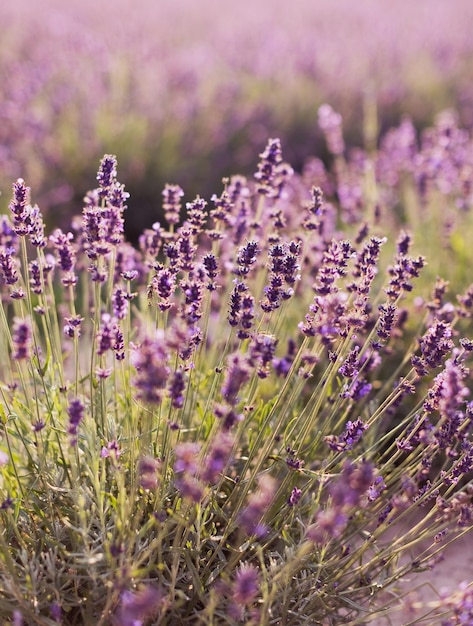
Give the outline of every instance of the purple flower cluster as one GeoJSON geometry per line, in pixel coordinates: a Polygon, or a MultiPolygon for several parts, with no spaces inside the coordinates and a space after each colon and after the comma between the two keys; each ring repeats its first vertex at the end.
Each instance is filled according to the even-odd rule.
{"type": "Polygon", "coordinates": [[[0,277],[3,282],[8,285],[12,285],[18,282],[19,277],[16,266],[15,255],[15,250],[12,248],[7,248],[0,251],[0,277]]]}
{"type": "Polygon", "coordinates": [[[80,399],[75,399],[70,402],[68,409],[69,421],[68,433],[71,438],[71,445],[76,445],[77,443],[79,426],[83,420],[84,416],[85,408],[80,399]]]}
{"type": "Polygon", "coordinates": [[[260,302],[261,309],[268,313],[275,310],[280,307],[283,301],[289,299],[294,294],[292,287],[299,277],[298,272],[300,268],[299,266],[298,257],[300,253],[300,242],[293,241],[288,244],[276,244],[271,247],[268,253],[270,258],[269,269],[269,283],[264,289],[265,296],[264,300],[260,302]],[[285,287],[285,284],[291,285],[289,289],[285,287]]]}
{"type": "Polygon", "coordinates": [[[323,200],[323,190],[319,187],[311,187],[311,200],[307,202],[305,207],[308,214],[303,223],[302,224],[303,228],[309,231],[317,231],[319,235],[323,235],[323,215],[325,211],[323,200]]]}
{"type": "MultiPolygon", "coordinates": [[[[100,256],[106,255],[110,250],[112,246],[116,246],[123,241],[124,233],[124,225],[123,212],[127,208],[126,203],[129,194],[124,191],[124,187],[117,180],[116,156],[106,154],[101,161],[97,177],[99,184],[98,188],[89,192],[84,199],[82,231],[84,239],[84,248],[89,258],[95,260],[100,256]]],[[[97,280],[101,280],[100,274],[93,274],[97,280]]]]}
{"type": "Polygon", "coordinates": [[[278,342],[276,338],[266,334],[258,334],[252,337],[250,345],[250,359],[253,365],[256,365],[257,369],[257,375],[261,378],[265,378],[268,376],[270,363],[272,364],[278,342]]]}
{"type": "Polygon", "coordinates": [[[96,339],[97,351],[97,355],[101,356],[105,354],[109,351],[114,351],[116,360],[120,361],[125,358],[125,347],[123,334],[118,325],[116,320],[107,313],[102,315],[101,324],[97,332],[96,339]]]}
{"type": "Polygon", "coordinates": [[[31,232],[32,220],[32,208],[30,204],[30,188],[26,186],[25,181],[20,177],[13,186],[13,198],[9,205],[9,208],[12,216],[13,224],[13,231],[19,236],[26,236],[31,232]]]}
{"type": "Polygon", "coordinates": [[[337,241],[333,240],[325,253],[315,282],[313,288],[317,295],[323,296],[337,292],[336,282],[337,278],[345,275],[348,261],[354,254],[352,244],[347,241],[337,241]]]}
{"type": "Polygon", "coordinates": [[[236,573],[233,588],[235,602],[241,605],[246,605],[252,602],[258,594],[260,589],[260,578],[259,571],[253,565],[247,564],[243,564],[236,573]]]}
{"type": "Polygon", "coordinates": [[[72,233],[68,232],[67,235],[57,228],[49,238],[57,257],[60,270],[64,273],[62,279],[61,279],[64,286],[74,286],[77,282],[77,277],[74,272],[76,258],[76,254],[72,242],[74,237],[72,233]]]}
{"type": "Polygon", "coordinates": [[[138,398],[146,402],[153,403],[161,403],[170,373],[168,362],[168,348],[165,340],[162,334],[157,334],[156,339],[146,338],[136,347],[132,353],[132,362],[136,370],[133,382],[138,398]]]}
{"type": "Polygon", "coordinates": [[[156,489],[159,483],[158,474],[160,470],[161,464],[159,460],[149,456],[142,456],[139,461],[138,466],[138,472],[140,484],[141,487],[146,490],[152,490],[156,489]]]}
{"type": "Polygon", "coordinates": [[[452,329],[450,324],[436,319],[432,325],[422,337],[419,341],[420,348],[422,356],[413,356],[411,360],[414,368],[419,376],[425,375],[430,369],[434,369],[441,365],[445,356],[451,351],[454,345],[452,339],[452,329]]]}
{"type": "Polygon", "coordinates": [[[13,322],[13,327],[12,340],[13,344],[12,357],[15,360],[27,360],[31,358],[33,345],[33,333],[30,319],[15,318],[13,322]]]}
{"type": "Polygon", "coordinates": [[[239,524],[248,535],[253,535],[259,538],[265,537],[267,530],[267,526],[263,520],[265,514],[268,510],[276,492],[277,487],[277,483],[275,479],[268,475],[264,475],[259,478],[257,490],[249,496],[246,506],[241,511],[238,517],[239,524]]]}
{"type": "Polygon", "coordinates": [[[228,316],[228,321],[231,327],[238,327],[237,335],[239,339],[245,339],[249,338],[255,316],[255,301],[245,282],[235,279],[233,289],[230,295],[230,308],[228,316]]]}
{"type": "Polygon", "coordinates": [[[355,444],[361,440],[364,432],[368,427],[359,417],[354,421],[347,421],[344,432],[340,436],[330,435],[325,437],[324,439],[331,449],[335,451],[351,450],[355,444]]]}
{"type": "Polygon", "coordinates": [[[354,507],[363,506],[363,499],[375,499],[379,491],[373,486],[377,479],[373,465],[366,461],[357,464],[346,461],[343,466],[342,473],[338,480],[332,482],[329,488],[330,500],[326,508],[318,510],[314,523],[307,529],[307,538],[316,543],[323,543],[329,538],[335,538],[339,537],[349,522],[349,513],[354,507]]]}
{"type": "Polygon", "coordinates": [[[117,619],[118,626],[144,626],[145,620],[155,612],[164,598],[164,594],[157,588],[150,586],[145,586],[133,591],[126,591],[122,594],[117,619]]]}
{"type": "Polygon", "coordinates": [[[292,169],[288,164],[283,162],[282,157],[281,143],[279,139],[269,139],[268,143],[264,152],[260,154],[260,160],[258,164],[258,170],[255,174],[255,178],[259,184],[257,188],[259,193],[270,198],[280,198],[282,190],[293,173],[292,169]]]}
{"type": "Polygon", "coordinates": [[[184,191],[177,185],[167,184],[162,192],[163,200],[163,210],[166,221],[172,226],[179,223],[180,210],[182,206],[181,199],[184,195],[184,191]]]}
{"type": "Polygon", "coordinates": [[[245,383],[249,381],[251,374],[251,368],[247,358],[240,353],[236,352],[228,358],[225,376],[221,389],[221,393],[226,402],[233,406],[239,403],[239,399],[238,394],[245,383]]]}

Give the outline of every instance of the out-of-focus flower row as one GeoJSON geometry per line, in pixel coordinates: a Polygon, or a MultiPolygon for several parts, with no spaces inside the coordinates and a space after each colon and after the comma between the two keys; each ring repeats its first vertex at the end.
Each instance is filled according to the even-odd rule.
{"type": "MultiPolygon", "coordinates": [[[[0,46],[0,188],[7,199],[10,181],[23,175],[33,187],[43,210],[55,221],[66,207],[80,208],[72,190],[86,188],[92,166],[103,152],[117,153],[128,189],[145,216],[155,209],[154,199],[166,181],[177,180],[190,195],[213,191],[222,175],[237,170],[249,174],[255,154],[268,136],[281,136],[288,149],[287,157],[297,169],[321,139],[316,120],[317,107],[326,100],[342,113],[349,142],[360,141],[363,103],[378,102],[382,127],[398,119],[401,113],[409,113],[416,123],[425,124],[439,108],[455,105],[467,126],[473,118],[469,73],[472,44],[469,27],[473,17],[473,5],[467,0],[458,0],[454,7],[444,1],[420,0],[414,4],[403,0],[391,5],[370,0],[354,3],[347,0],[286,3],[282,1],[223,3],[212,0],[143,2],[131,11],[127,2],[104,3],[46,0],[39,5],[29,0],[1,3],[2,42],[0,46]]],[[[139,231],[150,219],[143,218],[139,231]]]]}

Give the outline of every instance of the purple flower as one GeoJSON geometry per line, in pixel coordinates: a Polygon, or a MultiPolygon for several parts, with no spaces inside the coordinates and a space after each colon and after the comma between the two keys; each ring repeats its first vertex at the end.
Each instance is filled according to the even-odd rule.
{"type": "Polygon", "coordinates": [[[382,339],[387,340],[390,336],[392,330],[396,319],[396,314],[397,308],[395,304],[390,303],[386,303],[379,306],[380,315],[379,317],[377,329],[377,335],[382,339]]]}
{"type": "Polygon", "coordinates": [[[121,361],[125,359],[125,343],[123,334],[119,326],[115,324],[114,334],[114,338],[112,348],[115,354],[115,358],[117,361],[121,361]]]}
{"type": "Polygon", "coordinates": [[[166,343],[162,334],[158,334],[155,339],[145,338],[138,347],[136,347],[132,354],[132,362],[136,370],[135,376],[132,383],[137,391],[137,398],[149,403],[160,403],[166,386],[170,371],[168,365],[168,353],[166,343]]]}
{"type": "Polygon", "coordinates": [[[289,338],[287,342],[287,349],[286,353],[282,358],[278,359],[279,358],[273,359],[273,367],[277,375],[282,377],[286,377],[289,372],[297,352],[297,344],[293,339],[289,338]]]}
{"type": "Polygon", "coordinates": [[[23,615],[20,610],[15,609],[13,612],[13,618],[12,625],[15,626],[21,626],[24,624],[23,619],[23,615]]]}
{"type": "Polygon", "coordinates": [[[71,436],[71,445],[76,445],[79,426],[82,421],[84,417],[84,406],[79,399],[76,399],[71,401],[68,408],[69,422],[68,434],[71,436]]]}
{"type": "MultiPolygon", "coordinates": [[[[30,285],[32,290],[34,294],[39,294],[43,293],[42,274],[39,261],[35,259],[28,264],[30,285]]],[[[1,253],[0,255],[0,264],[1,262],[1,253]]]]}
{"type": "Polygon", "coordinates": [[[7,215],[0,215],[0,249],[7,249],[11,248],[16,249],[18,241],[18,235],[14,231],[11,223],[7,215]]]}
{"type": "Polygon", "coordinates": [[[149,456],[144,456],[139,459],[138,468],[139,482],[141,487],[146,490],[153,490],[157,488],[158,484],[158,475],[161,465],[160,460],[149,456]]]}
{"type": "Polygon", "coordinates": [[[260,161],[258,164],[258,170],[255,174],[255,178],[259,184],[257,188],[259,193],[270,196],[274,193],[277,171],[278,166],[282,163],[282,157],[281,144],[279,139],[269,139],[266,147],[263,153],[260,154],[260,161]]]}
{"type": "Polygon", "coordinates": [[[289,498],[287,504],[292,508],[296,506],[299,502],[302,496],[302,490],[295,486],[292,490],[289,498]]]}
{"type": "Polygon", "coordinates": [[[435,378],[433,386],[429,391],[424,408],[430,412],[436,409],[440,413],[441,421],[434,435],[441,449],[448,449],[454,445],[456,437],[460,436],[459,430],[466,418],[465,409],[465,399],[469,394],[469,390],[463,382],[469,372],[463,365],[452,360],[447,360],[444,370],[435,378]]]}
{"type": "Polygon", "coordinates": [[[116,287],[114,291],[112,296],[113,314],[115,318],[119,319],[123,319],[126,317],[128,310],[128,295],[126,291],[119,287],[116,287]]]}
{"type": "Polygon", "coordinates": [[[224,405],[215,405],[214,410],[215,414],[218,419],[222,420],[222,429],[225,431],[231,430],[233,426],[239,422],[243,420],[243,414],[239,414],[235,412],[235,410],[224,405]]]}
{"type": "Polygon", "coordinates": [[[102,158],[97,175],[97,180],[99,184],[99,196],[103,198],[107,197],[110,190],[116,181],[117,171],[117,160],[115,156],[107,154],[102,158]]]}
{"type": "Polygon", "coordinates": [[[331,435],[326,437],[324,439],[332,450],[339,451],[346,449],[351,450],[355,444],[361,440],[364,432],[368,427],[367,425],[362,422],[361,418],[357,418],[354,422],[351,421],[347,421],[344,432],[338,436],[331,435]]]}
{"type": "Polygon", "coordinates": [[[192,475],[197,473],[199,466],[197,461],[200,450],[199,444],[194,442],[185,442],[177,445],[175,451],[175,457],[174,470],[177,474],[184,473],[192,475]]]}
{"type": "Polygon", "coordinates": [[[200,449],[199,444],[192,442],[185,442],[176,446],[175,451],[175,458],[174,469],[176,476],[176,486],[182,496],[194,502],[199,502],[202,497],[205,488],[198,478],[200,467],[198,460],[200,449]]]}
{"type": "Polygon", "coordinates": [[[179,221],[180,210],[182,205],[180,200],[184,194],[183,190],[177,185],[166,184],[164,190],[162,191],[163,201],[163,208],[166,221],[171,225],[176,225],[179,221]]]}
{"type": "Polygon", "coordinates": [[[9,208],[12,214],[14,232],[19,236],[25,236],[31,231],[31,219],[30,215],[31,211],[31,207],[29,203],[30,199],[30,188],[26,186],[25,181],[20,177],[13,185],[13,198],[9,205],[9,208]]]}
{"type": "Polygon", "coordinates": [[[62,611],[61,607],[58,603],[54,602],[56,603],[51,604],[50,609],[51,618],[56,622],[61,623],[62,615],[62,611]]]}
{"type": "Polygon", "coordinates": [[[285,290],[283,289],[284,281],[282,274],[271,273],[269,283],[264,289],[265,297],[260,303],[261,308],[264,312],[268,313],[279,308],[280,305],[286,294],[285,290]]]}
{"type": "Polygon", "coordinates": [[[174,371],[170,378],[168,385],[169,396],[171,400],[171,404],[173,407],[178,409],[183,407],[184,401],[184,392],[186,388],[186,383],[184,373],[181,369],[177,369],[179,370],[174,371]]]}
{"type": "Polygon", "coordinates": [[[245,383],[249,381],[251,373],[249,364],[246,358],[242,355],[238,353],[229,356],[227,360],[227,367],[224,381],[221,390],[222,396],[229,404],[234,405],[238,404],[239,399],[238,394],[245,383]]]}
{"type": "Polygon", "coordinates": [[[73,234],[69,232],[65,235],[60,229],[56,229],[49,238],[53,246],[57,256],[60,269],[64,272],[62,283],[66,286],[75,285],[77,281],[77,277],[74,275],[75,257],[75,252],[72,245],[73,234]]]}
{"type": "Polygon", "coordinates": [[[275,479],[268,475],[263,475],[259,478],[258,485],[258,489],[249,496],[247,504],[241,511],[238,518],[240,525],[248,535],[253,535],[260,538],[266,534],[267,528],[263,521],[264,514],[268,511],[269,508],[277,489],[277,483],[275,479]]]}
{"type": "Polygon", "coordinates": [[[323,297],[316,296],[310,308],[311,314],[306,315],[305,322],[299,323],[299,328],[304,335],[309,336],[316,336],[318,333],[322,338],[323,342],[328,345],[334,341],[334,339],[344,331],[346,323],[345,317],[346,313],[346,303],[347,297],[345,293],[341,292],[335,292],[323,297]]]}
{"type": "Polygon", "coordinates": [[[100,455],[101,458],[109,458],[114,461],[118,460],[122,453],[119,444],[116,440],[112,440],[107,442],[105,446],[102,447],[100,455]]]}
{"type": "Polygon", "coordinates": [[[103,313],[101,320],[101,324],[96,336],[97,350],[97,355],[101,356],[113,348],[114,341],[117,327],[115,322],[109,314],[103,313]]]}
{"type": "Polygon", "coordinates": [[[403,291],[409,292],[412,291],[412,279],[418,277],[425,264],[425,258],[420,256],[416,259],[401,255],[398,255],[396,264],[392,267],[388,268],[388,273],[391,278],[385,293],[393,300],[396,300],[403,291]]]}
{"type": "Polygon", "coordinates": [[[306,203],[305,207],[308,213],[308,215],[302,223],[303,228],[310,231],[315,230],[321,235],[323,230],[323,222],[321,218],[325,212],[323,202],[323,191],[318,187],[311,187],[311,200],[306,203]]]}
{"type": "MultiPolygon", "coordinates": [[[[234,286],[230,295],[230,311],[229,309],[228,319],[230,326],[235,327],[240,324],[243,311],[243,296],[248,293],[248,288],[246,284],[235,279],[233,283],[234,286]]],[[[242,338],[247,338],[247,335],[242,338]]]]}
{"type": "Polygon", "coordinates": [[[338,371],[342,375],[347,378],[355,378],[358,374],[360,365],[358,356],[360,350],[359,346],[355,346],[348,354],[344,362],[338,371]]]}
{"type": "Polygon", "coordinates": [[[219,479],[221,474],[230,461],[230,455],[233,447],[234,439],[227,431],[220,431],[212,441],[209,452],[206,456],[203,462],[203,468],[201,474],[202,480],[210,484],[215,484],[219,479]]]}
{"type": "Polygon", "coordinates": [[[285,460],[288,467],[292,469],[297,471],[302,469],[304,465],[304,461],[300,459],[296,456],[296,451],[292,449],[288,446],[286,450],[288,454],[285,460]]]}
{"type": "Polygon", "coordinates": [[[353,273],[356,281],[348,287],[350,291],[355,291],[357,295],[355,302],[355,307],[360,307],[365,303],[371,288],[374,279],[377,273],[377,264],[382,245],[386,242],[386,238],[371,237],[357,256],[357,259],[353,273]]]}
{"type": "Polygon", "coordinates": [[[333,240],[324,254],[320,268],[313,286],[314,291],[319,295],[326,295],[337,291],[335,284],[337,278],[346,274],[346,269],[348,260],[353,254],[353,249],[349,241],[339,241],[333,240]]]}
{"type": "Polygon", "coordinates": [[[139,246],[147,261],[152,265],[159,253],[163,242],[161,229],[161,225],[157,222],[152,225],[151,229],[145,229],[139,239],[139,246]]]}
{"type": "Polygon", "coordinates": [[[211,200],[213,203],[215,208],[210,211],[210,215],[215,223],[222,222],[228,225],[232,225],[232,210],[235,204],[236,198],[232,199],[231,195],[227,189],[224,190],[219,198],[216,194],[212,194],[211,200]]]}
{"type": "Polygon", "coordinates": [[[182,308],[182,316],[190,326],[196,323],[201,318],[202,312],[202,304],[204,293],[204,284],[199,280],[192,280],[190,279],[185,281],[181,281],[180,286],[184,294],[185,298],[184,306],[182,308]]]}
{"type": "Polygon", "coordinates": [[[235,579],[233,586],[233,598],[236,603],[240,605],[247,605],[254,601],[258,595],[260,590],[260,577],[259,572],[256,567],[250,564],[242,564],[236,572],[235,579]]]}
{"type": "Polygon", "coordinates": [[[177,261],[179,269],[184,272],[191,272],[194,268],[194,260],[196,248],[192,240],[192,231],[187,228],[181,228],[176,244],[177,248],[177,261]]]}
{"type": "Polygon", "coordinates": [[[66,324],[64,326],[63,330],[65,335],[71,338],[78,337],[80,336],[80,330],[83,319],[80,315],[75,315],[65,319],[66,324]]]}
{"type": "Polygon", "coordinates": [[[202,230],[205,223],[206,217],[205,208],[208,203],[199,196],[192,202],[186,204],[187,215],[186,224],[189,227],[192,234],[194,236],[198,235],[202,230]]]}
{"type": "Polygon", "coordinates": [[[408,254],[411,243],[411,235],[405,231],[402,231],[399,236],[397,242],[397,249],[398,255],[402,256],[406,256],[408,254]]]}
{"type": "Polygon", "coordinates": [[[252,241],[248,241],[244,246],[240,247],[237,256],[237,268],[234,272],[239,276],[247,276],[252,266],[256,263],[258,254],[260,253],[259,242],[254,240],[252,241]]]}
{"type": "Polygon", "coordinates": [[[34,247],[39,248],[44,248],[47,242],[44,236],[44,224],[42,216],[39,207],[36,205],[30,209],[29,217],[30,225],[28,234],[30,242],[34,247]]]}
{"type": "Polygon", "coordinates": [[[117,626],[143,626],[145,619],[152,615],[164,598],[163,592],[155,587],[146,586],[134,591],[125,591],[122,595],[117,620],[117,626]]]}
{"type": "Polygon", "coordinates": [[[16,263],[14,258],[15,250],[12,248],[8,248],[0,251],[0,276],[3,282],[8,285],[12,285],[18,282],[19,277],[16,268],[16,263]]]}
{"type": "Polygon", "coordinates": [[[174,293],[176,285],[176,280],[175,273],[168,268],[162,267],[157,272],[152,281],[151,287],[157,294],[160,299],[158,306],[162,312],[172,307],[171,297],[174,293]]]}
{"type": "Polygon", "coordinates": [[[341,507],[330,507],[324,510],[320,510],[317,514],[314,523],[307,528],[307,538],[315,543],[320,544],[324,543],[331,537],[336,538],[340,537],[348,522],[348,517],[341,507]]]}
{"type": "Polygon", "coordinates": [[[341,478],[331,485],[329,489],[332,499],[332,506],[337,507],[351,507],[360,505],[362,496],[365,495],[375,479],[374,469],[371,463],[364,460],[358,465],[347,460],[343,466],[341,478]]]}
{"type": "Polygon", "coordinates": [[[208,282],[205,287],[210,291],[214,291],[217,287],[215,282],[215,278],[216,278],[219,272],[219,268],[217,260],[214,254],[210,253],[203,257],[202,262],[203,267],[206,274],[208,278],[208,282]]]}
{"type": "Polygon", "coordinates": [[[33,336],[31,322],[29,319],[14,318],[13,323],[13,330],[12,335],[13,345],[12,358],[16,360],[22,360],[31,358],[32,354],[33,336]]]}
{"type": "Polygon", "coordinates": [[[271,336],[266,334],[258,334],[253,337],[250,346],[250,360],[258,365],[257,373],[260,378],[265,378],[268,374],[268,365],[272,362],[275,352],[277,346],[278,340],[271,336]]]}
{"type": "Polygon", "coordinates": [[[411,360],[418,374],[423,376],[422,372],[427,371],[426,368],[433,369],[441,365],[444,358],[452,349],[454,345],[452,339],[452,329],[448,323],[441,321],[435,320],[433,324],[427,331],[419,341],[422,357],[413,357],[411,360]]]}
{"type": "Polygon", "coordinates": [[[286,283],[293,286],[295,282],[300,279],[299,271],[300,271],[299,257],[301,252],[301,242],[293,241],[288,245],[283,264],[282,272],[286,283]]]}

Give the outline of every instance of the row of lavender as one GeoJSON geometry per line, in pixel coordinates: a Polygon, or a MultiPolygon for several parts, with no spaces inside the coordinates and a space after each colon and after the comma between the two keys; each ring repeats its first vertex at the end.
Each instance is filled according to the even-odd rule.
{"type": "MultiPolygon", "coordinates": [[[[431,262],[470,254],[460,238],[470,221],[472,141],[450,112],[441,116],[418,150],[412,128],[407,122],[387,135],[380,154],[355,153],[348,162],[344,160],[340,117],[327,105],[318,112],[335,165],[330,173],[314,158],[300,177],[283,159],[279,139],[269,140],[253,179],[233,175],[209,202],[199,196],[182,211],[183,190],[177,185],[166,185],[162,195],[165,221],[145,230],[136,249],[123,240],[127,192],[117,179],[116,157],[104,156],[98,174],[98,187],[85,196],[82,214],[67,231],[57,229],[46,237],[42,215],[22,178],[15,182],[9,216],[1,220],[0,247],[2,354],[0,394],[0,616],[17,624],[197,624],[362,624],[385,608],[395,609],[397,583],[435,565],[449,541],[471,529],[473,452],[470,393],[471,375],[473,288],[445,264],[453,283],[429,278],[429,267],[419,249],[428,244],[431,262]],[[410,221],[416,240],[401,226],[410,221]],[[392,539],[399,524],[404,533],[392,539]],[[337,195],[338,205],[325,199],[337,195]]],[[[411,597],[410,609],[447,625],[471,621],[471,591],[467,585],[446,598],[419,607],[411,597]]]]}
{"type": "Polygon", "coordinates": [[[126,182],[142,212],[155,209],[154,198],[167,180],[178,180],[188,193],[210,193],[222,177],[234,171],[250,172],[249,165],[268,136],[283,136],[291,163],[298,167],[320,142],[315,111],[326,100],[343,113],[351,143],[361,141],[362,101],[377,100],[384,129],[405,111],[419,124],[425,125],[439,109],[454,105],[469,127],[472,122],[470,72],[472,7],[468,0],[457,1],[454,8],[441,0],[403,1],[391,6],[371,0],[353,3],[348,0],[286,3],[281,1],[228,3],[224,10],[215,0],[145,3],[131,13],[128,2],[115,2],[112,11],[107,3],[68,2],[66,7],[56,0],[48,0],[39,7],[30,0],[1,3],[0,18],[4,32],[0,53],[0,185],[6,210],[10,183],[21,175],[31,182],[43,209],[55,223],[93,174],[89,166],[110,150],[118,155],[126,182]]]}

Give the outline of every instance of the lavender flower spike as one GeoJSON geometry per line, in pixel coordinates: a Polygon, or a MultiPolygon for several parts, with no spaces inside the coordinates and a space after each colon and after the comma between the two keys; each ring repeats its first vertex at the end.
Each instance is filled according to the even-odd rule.
{"type": "Polygon", "coordinates": [[[9,208],[12,214],[14,232],[19,236],[26,236],[30,231],[30,216],[31,208],[29,203],[30,199],[30,188],[26,186],[25,181],[20,177],[13,186],[13,198],[9,205],[9,208]]]}
{"type": "Polygon", "coordinates": [[[120,609],[117,622],[118,626],[142,626],[145,620],[157,607],[163,601],[163,593],[158,588],[147,586],[135,591],[125,591],[122,595],[120,609]]]}
{"type": "Polygon", "coordinates": [[[97,180],[99,184],[99,195],[102,199],[108,195],[109,191],[116,182],[117,170],[117,160],[115,156],[107,154],[102,158],[97,175],[97,180]]]}
{"type": "Polygon", "coordinates": [[[31,323],[29,319],[24,320],[16,317],[13,324],[13,348],[12,359],[17,360],[29,359],[32,355],[32,349],[33,339],[31,323]]]}
{"type": "Polygon", "coordinates": [[[69,422],[68,434],[71,436],[71,444],[74,445],[77,443],[77,438],[79,426],[82,421],[84,417],[84,404],[78,399],[76,399],[71,401],[68,408],[69,422]]]}

